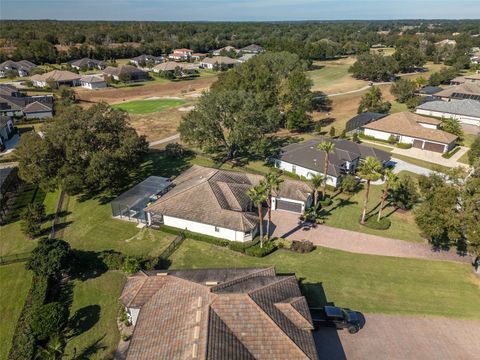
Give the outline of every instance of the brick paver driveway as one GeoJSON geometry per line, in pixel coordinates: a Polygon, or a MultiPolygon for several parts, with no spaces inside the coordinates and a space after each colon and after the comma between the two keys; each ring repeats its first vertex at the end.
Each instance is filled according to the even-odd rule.
{"type": "Polygon", "coordinates": [[[444,318],[400,316],[377,314],[367,314],[365,326],[356,334],[352,335],[345,331],[337,331],[333,329],[322,329],[314,333],[320,359],[338,360],[343,359],[355,360],[372,359],[407,360],[463,360],[480,358],[480,321],[461,320],[444,318]]]}
{"type": "Polygon", "coordinates": [[[273,236],[287,238],[293,240],[310,240],[316,245],[357,253],[401,257],[468,262],[471,260],[469,256],[459,256],[455,252],[441,251],[434,251],[427,245],[377,236],[331,227],[324,225],[319,225],[315,228],[310,228],[300,221],[298,214],[295,214],[283,211],[272,211],[273,236]]]}

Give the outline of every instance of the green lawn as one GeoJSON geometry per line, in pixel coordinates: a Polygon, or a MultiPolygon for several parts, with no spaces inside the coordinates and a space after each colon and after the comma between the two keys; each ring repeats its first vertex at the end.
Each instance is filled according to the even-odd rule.
{"type": "Polygon", "coordinates": [[[0,359],[6,359],[11,346],[12,337],[26,297],[30,287],[32,278],[31,273],[26,270],[24,262],[13,264],[0,266],[0,320],[0,359]]]}
{"type": "Polygon", "coordinates": [[[431,315],[480,319],[480,308],[477,303],[480,296],[479,280],[474,277],[468,264],[439,261],[433,261],[355,254],[324,248],[317,248],[313,253],[301,254],[280,250],[264,258],[251,257],[209,244],[187,239],[171,258],[172,262],[171,268],[206,268],[268,266],[275,266],[279,273],[295,273],[298,279],[302,279],[306,295],[310,303],[321,306],[324,291],[328,301],[360,311],[398,314],[431,315]]]}
{"type": "Polygon", "coordinates": [[[185,103],[187,101],[180,99],[155,99],[153,100],[136,100],[119,104],[112,105],[113,108],[121,109],[126,111],[132,114],[144,114],[163,111],[171,108],[179,106],[185,103]]]}
{"type": "Polygon", "coordinates": [[[73,301],[70,311],[70,323],[78,331],[78,335],[68,339],[65,352],[70,359],[76,353],[76,359],[111,359],[119,341],[120,335],[117,329],[116,319],[119,307],[118,297],[119,297],[125,281],[125,277],[122,273],[110,271],[95,278],[88,279],[84,281],[74,280],[73,301]],[[73,320],[75,319],[81,319],[80,323],[73,320]]]}

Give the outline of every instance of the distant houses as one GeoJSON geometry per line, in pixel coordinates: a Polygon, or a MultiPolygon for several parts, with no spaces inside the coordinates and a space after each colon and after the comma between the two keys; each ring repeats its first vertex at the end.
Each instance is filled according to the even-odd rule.
{"type": "Polygon", "coordinates": [[[240,49],[239,52],[245,53],[258,54],[264,52],[265,50],[264,48],[260,46],[255,44],[250,44],[252,45],[249,45],[240,49]]]}
{"type": "Polygon", "coordinates": [[[417,106],[416,111],[417,114],[442,118],[447,118],[456,119],[461,123],[480,126],[480,101],[468,99],[458,100],[459,99],[454,99],[447,102],[439,100],[427,102],[417,106]]]}
{"type": "Polygon", "coordinates": [[[203,59],[200,63],[199,67],[201,68],[208,69],[216,69],[220,70],[230,68],[239,63],[239,61],[225,56],[214,56],[216,57],[207,58],[203,59]]]}
{"type": "Polygon", "coordinates": [[[130,82],[149,80],[150,78],[148,72],[131,65],[120,65],[122,66],[115,67],[109,66],[103,70],[103,74],[108,77],[117,81],[130,82]]]}
{"type": "Polygon", "coordinates": [[[155,65],[160,63],[164,61],[164,58],[161,56],[156,56],[143,54],[141,55],[130,59],[130,63],[131,63],[137,66],[143,67],[147,65],[147,64],[151,64],[155,65]]]}
{"type": "Polygon", "coordinates": [[[87,58],[82,58],[82,59],[70,61],[69,64],[72,68],[79,70],[88,70],[97,69],[102,70],[104,69],[108,66],[105,62],[98,60],[87,58]]]}
{"type": "Polygon", "coordinates": [[[34,87],[48,87],[57,88],[61,86],[80,86],[80,81],[81,75],[69,71],[61,70],[55,70],[42,74],[37,74],[30,77],[30,79],[34,87]]]}
{"type": "Polygon", "coordinates": [[[81,78],[80,79],[80,85],[84,88],[91,89],[91,90],[104,88],[107,87],[107,84],[103,77],[103,76],[96,75],[92,74],[94,75],[86,75],[81,78]]]}
{"type": "Polygon", "coordinates": [[[0,116],[19,117],[24,117],[28,119],[35,118],[47,118],[52,117],[53,111],[53,95],[28,96],[18,91],[14,86],[5,84],[0,84],[0,116]]]}
{"type": "Polygon", "coordinates": [[[473,81],[466,81],[466,82],[453,86],[447,88],[434,94],[434,98],[443,100],[448,101],[452,99],[470,99],[480,101],[480,81],[475,82],[473,81]]]}
{"type": "Polygon", "coordinates": [[[239,51],[239,50],[232,46],[225,46],[225,47],[215,50],[212,53],[213,56],[220,56],[225,53],[234,52],[238,53],[239,51]]]}
{"type": "Polygon", "coordinates": [[[178,49],[174,49],[172,53],[168,55],[169,59],[180,61],[185,61],[189,60],[192,56],[193,52],[193,50],[185,48],[182,48],[178,49]]]}
{"type": "Polygon", "coordinates": [[[11,60],[8,60],[0,64],[0,79],[8,76],[10,72],[15,76],[24,77],[29,76],[32,70],[38,66],[33,63],[26,60],[22,60],[15,62],[11,60]]]}
{"type": "Polygon", "coordinates": [[[360,161],[368,156],[377,158],[382,164],[386,165],[390,160],[390,154],[384,151],[350,141],[341,139],[327,139],[319,136],[319,138],[304,142],[291,144],[282,148],[278,155],[273,157],[275,167],[293,174],[309,179],[317,174],[324,175],[325,163],[325,152],[316,147],[322,142],[327,141],[331,141],[335,144],[335,149],[333,153],[329,155],[329,162],[327,172],[327,184],[334,187],[340,186],[343,177],[347,174],[354,174],[359,166],[360,161]]]}
{"type": "Polygon", "coordinates": [[[2,151],[5,149],[5,145],[8,140],[11,139],[15,132],[12,119],[11,117],[0,115],[0,151],[2,151]]]}

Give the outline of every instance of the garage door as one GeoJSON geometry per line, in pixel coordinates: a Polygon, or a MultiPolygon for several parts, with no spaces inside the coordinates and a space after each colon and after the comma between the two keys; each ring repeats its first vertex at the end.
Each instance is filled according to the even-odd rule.
{"type": "Polygon", "coordinates": [[[444,151],[445,146],[441,144],[433,143],[425,141],[424,150],[427,150],[436,152],[443,153],[444,151]]]}
{"type": "Polygon", "coordinates": [[[418,140],[414,140],[413,143],[413,147],[416,148],[420,148],[421,150],[423,143],[423,141],[418,140]]]}
{"type": "Polygon", "coordinates": [[[283,200],[278,200],[277,198],[276,203],[276,209],[278,210],[282,210],[291,212],[300,213],[302,212],[302,204],[292,202],[283,200]]]}

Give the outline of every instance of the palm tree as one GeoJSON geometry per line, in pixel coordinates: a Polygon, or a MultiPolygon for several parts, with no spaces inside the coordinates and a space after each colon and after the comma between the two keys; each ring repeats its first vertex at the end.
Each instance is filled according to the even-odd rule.
{"type": "Polygon", "coordinates": [[[260,236],[260,247],[263,248],[263,222],[262,205],[267,199],[267,188],[264,182],[262,180],[260,183],[247,191],[247,194],[252,201],[257,207],[258,211],[259,224],[260,236]]]}
{"type": "Polygon", "coordinates": [[[60,335],[55,335],[50,341],[45,348],[41,347],[36,352],[35,359],[46,360],[60,360],[63,356],[64,343],[60,335]]]}
{"type": "Polygon", "coordinates": [[[334,152],[335,148],[335,144],[333,142],[329,141],[325,141],[319,144],[318,144],[317,148],[324,151],[325,152],[324,173],[324,180],[322,190],[322,200],[324,200],[326,195],[326,188],[328,176],[327,174],[329,162],[329,154],[334,152]]]}
{"type": "Polygon", "coordinates": [[[391,168],[387,168],[384,170],[383,177],[385,182],[382,196],[381,201],[380,208],[378,213],[378,217],[377,221],[379,222],[381,219],[382,213],[386,199],[387,198],[389,189],[394,188],[397,186],[399,180],[397,175],[395,174],[391,168]]]}
{"type": "Polygon", "coordinates": [[[361,224],[365,223],[366,214],[368,205],[368,200],[370,188],[370,182],[378,180],[382,177],[382,165],[376,158],[372,157],[367,157],[361,164],[358,172],[359,176],[367,181],[366,191],[365,196],[363,211],[361,220],[361,224]]]}
{"type": "Polygon", "coordinates": [[[277,171],[273,171],[268,173],[265,177],[265,184],[267,188],[267,203],[268,211],[267,234],[267,238],[269,241],[270,237],[271,212],[272,210],[272,201],[273,193],[279,190],[280,184],[284,181],[281,178],[281,174],[277,171]]]}
{"type": "Polygon", "coordinates": [[[318,189],[322,184],[324,180],[324,176],[323,176],[320,174],[313,174],[310,179],[311,182],[314,188],[314,204],[315,208],[316,208],[318,200],[318,189]]]}

